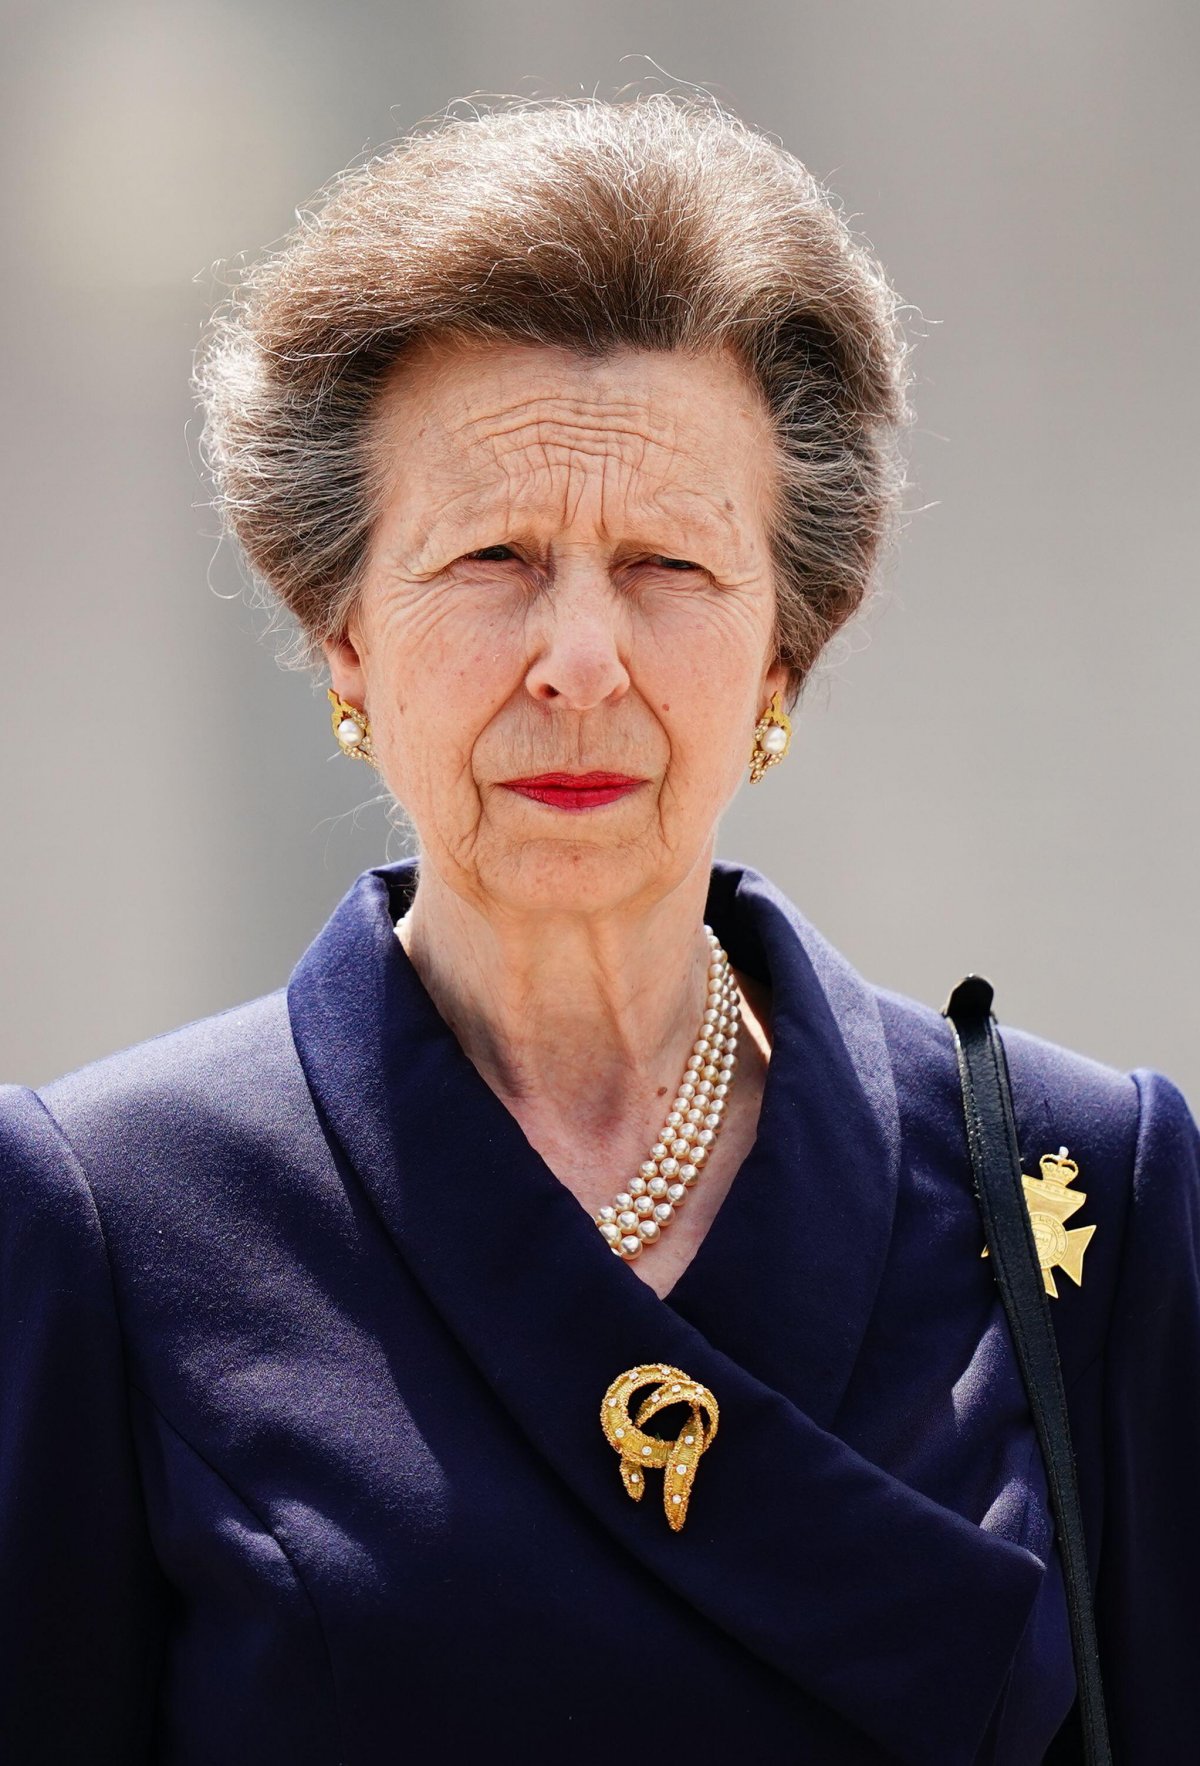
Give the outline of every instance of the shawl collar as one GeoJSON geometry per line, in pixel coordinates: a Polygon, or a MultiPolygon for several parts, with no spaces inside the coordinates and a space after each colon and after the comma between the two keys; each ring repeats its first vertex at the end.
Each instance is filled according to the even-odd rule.
{"type": "Polygon", "coordinates": [[[869,1317],[886,1257],[896,1194],[899,1131],[886,1046],[872,990],[758,871],[722,860],[714,865],[706,915],[736,965],[773,986],[773,1045],[759,1138],[695,1257],[664,1300],[607,1248],[587,1213],[532,1147],[443,1021],[392,930],[415,885],[416,859],[364,872],[297,965],[287,988],[292,1033],[312,1095],[411,1272],[515,1421],[619,1547],[740,1643],[911,1766],[971,1766],[1046,1571],[1029,1550],[934,1502],[851,1449],[831,1428],[869,1317]],[[722,1409],[719,1436],[700,1463],[684,1530],[667,1527],[657,1478],[640,1504],[630,1502],[598,1420],[602,1393],[623,1368],[661,1360],[711,1387],[722,1409]],[[768,1296],[745,1295],[738,1341],[713,1342],[684,1315],[724,1283],[744,1282],[751,1242],[786,1241],[790,1275],[785,1351],[755,1339],[774,1327],[768,1296]],[[799,1230],[780,1231],[778,1207],[793,1209],[799,1230]],[[771,1378],[771,1353],[787,1380],[771,1378]]]}

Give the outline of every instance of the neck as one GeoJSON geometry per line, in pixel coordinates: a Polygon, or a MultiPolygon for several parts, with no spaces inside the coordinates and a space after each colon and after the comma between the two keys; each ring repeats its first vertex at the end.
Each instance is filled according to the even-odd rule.
{"type": "Polygon", "coordinates": [[[656,1134],[666,1098],[674,1094],[705,1009],[710,951],[703,920],[711,863],[709,854],[671,895],[650,906],[625,906],[599,912],[483,910],[447,889],[431,870],[423,870],[410,910],[398,924],[399,939],[432,999],[476,1068],[518,1117],[537,1115],[546,1137],[608,1150],[626,1138],[638,1143],[656,1134]]]}

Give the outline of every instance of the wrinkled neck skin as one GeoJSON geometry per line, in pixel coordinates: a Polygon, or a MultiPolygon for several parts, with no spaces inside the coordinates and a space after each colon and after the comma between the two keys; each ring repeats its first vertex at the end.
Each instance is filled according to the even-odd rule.
{"type": "MultiPolygon", "coordinates": [[[[707,1003],[709,948],[703,920],[713,849],[711,841],[694,868],[671,894],[653,904],[606,908],[603,912],[486,912],[449,890],[431,868],[423,867],[411,907],[398,924],[398,936],[419,977],[473,1064],[560,1174],[585,1185],[591,1168],[602,1172],[592,1201],[609,1199],[612,1170],[634,1171],[657,1136],[686,1064],[707,1003]]],[[[744,1102],[758,1097],[769,1052],[769,996],[761,986],[738,974],[744,1001],[734,1091],[744,1102]]]]}

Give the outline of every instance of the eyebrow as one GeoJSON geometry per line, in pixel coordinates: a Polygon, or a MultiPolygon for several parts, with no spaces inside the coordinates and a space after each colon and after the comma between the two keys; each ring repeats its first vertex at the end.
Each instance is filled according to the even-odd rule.
{"type": "MultiPolygon", "coordinates": [[[[692,512],[654,511],[631,516],[626,531],[611,542],[615,549],[631,546],[653,548],[665,556],[686,556],[694,544],[699,550],[717,550],[723,558],[742,551],[745,538],[735,514],[715,511],[701,493],[679,490],[673,495],[699,506],[692,512]],[[670,529],[669,535],[653,533],[662,524],[670,529]]],[[[458,500],[450,511],[441,509],[432,521],[418,529],[402,549],[414,566],[428,561],[430,551],[450,550],[461,542],[455,535],[464,537],[494,515],[498,528],[501,524],[503,497],[489,492],[458,500]]],[[[479,539],[479,546],[506,543],[534,547],[538,539],[535,515],[521,510],[505,525],[505,538],[479,539]]]]}

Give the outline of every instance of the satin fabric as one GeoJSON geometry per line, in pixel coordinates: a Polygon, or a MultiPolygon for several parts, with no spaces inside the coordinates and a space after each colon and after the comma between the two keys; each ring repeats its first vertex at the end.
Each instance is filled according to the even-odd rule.
{"type": "MultiPolygon", "coordinates": [[[[463,1053],[392,932],[416,881],[416,860],[364,872],[279,991],[32,1089],[0,1088],[3,1215],[0,1730],[12,1760],[369,1766],[420,1750],[589,1761],[668,1749],[715,1762],[742,1748],[820,1762],[1019,1766],[1042,1759],[1075,1696],[1064,1595],[1041,1461],[973,1196],[949,1025],[935,1011],[868,985],[764,876],[727,860],[714,864],[706,915],[737,966],[771,987],[773,1045],[757,1138],[696,1255],[663,1300],[614,1254],[463,1053]],[[721,1431],[701,1460],[684,1529],[667,1527],[658,1474],[635,1505],[598,1423],[602,1393],[620,1370],[650,1360],[680,1366],[718,1397],[721,1431]]],[[[1068,1144],[1096,1231],[1080,1289],[1061,1274],[1054,1309],[1069,1396],[1119,1761],[1189,1759],[1197,1624],[1200,1138],[1184,1099],[1161,1073],[1122,1073],[1005,1028],[1024,1167],[1068,1144]]]]}

